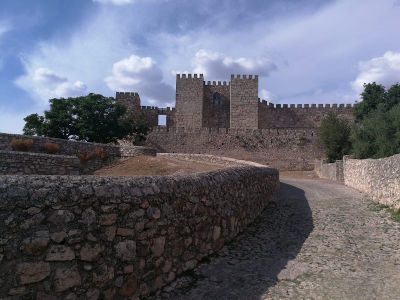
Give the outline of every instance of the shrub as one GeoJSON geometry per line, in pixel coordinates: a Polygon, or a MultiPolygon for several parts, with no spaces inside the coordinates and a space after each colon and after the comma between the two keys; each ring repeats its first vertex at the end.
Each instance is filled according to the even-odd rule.
{"type": "Polygon", "coordinates": [[[83,152],[79,154],[78,155],[78,159],[79,157],[81,163],[84,164],[91,160],[96,159],[100,159],[104,161],[108,159],[109,155],[108,154],[103,148],[97,147],[92,151],[88,152],[83,152]]]}
{"type": "Polygon", "coordinates": [[[328,161],[331,162],[342,159],[343,155],[348,154],[350,150],[351,146],[350,139],[350,135],[351,129],[347,121],[339,118],[333,113],[329,113],[322,121],[319,130],[321,140],[325,148],[328,161]]]}
{"type": "Polygon", "coordinates": [[[45,152],[49,154],[55,154],[59,153],[60,149],[60,146],[58,144],[49,142],[46,142],[43,146],[44,153],[45,152]]]}
{"type": "Polygon", "coordinates": [[[107,160],[109,156],[107,150],[106,152],[103,148],[99,147],[96,147],[94,150],[94,152],[97,158],[98,158],[104,161],[105,160],[107,160]]]}
{"type": "Polygon", "coordinates": [[[33,141],[32,139],[19,139],[13,138],[11,142],[11,146],[14,151],[30,151],[33,147],[34,142],[33,141]]]}

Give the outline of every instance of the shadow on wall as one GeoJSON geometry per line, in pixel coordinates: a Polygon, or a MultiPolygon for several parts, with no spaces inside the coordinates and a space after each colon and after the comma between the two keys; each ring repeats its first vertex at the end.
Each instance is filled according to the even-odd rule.
{"type": "Polygon", "coordinates": [[[278,280],[278,275],[282,279],[289,275],[283,271],[288,262],[296,257],[300,251],[303,244],[313,229],[312,213],[303,190],[281,182],[280,199],[277,204],[267,207],[254,223],[245,229],[236,239],[208,261],[200,265],[195,273],[180,278],[184,283],[181,288],[169,294],[169,299],[258,299],[267,292],[269,288],[275,285],[278,280]]]}

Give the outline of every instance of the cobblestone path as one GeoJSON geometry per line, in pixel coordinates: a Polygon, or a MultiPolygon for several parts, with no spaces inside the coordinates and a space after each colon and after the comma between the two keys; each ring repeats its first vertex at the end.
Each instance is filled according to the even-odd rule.
{"type": "Polygon", "coordinates": [[[400,299],[400,224],[393,221],[385,210],[377,210],[377,206],[367,200],[359,192],[335,183],[319,180],[283,179],[279,205],[267,208],[253,225],[219,253],[203,263],[195,270],[179,278],[154,298],[161,299],[353,299],[400,299]]]}

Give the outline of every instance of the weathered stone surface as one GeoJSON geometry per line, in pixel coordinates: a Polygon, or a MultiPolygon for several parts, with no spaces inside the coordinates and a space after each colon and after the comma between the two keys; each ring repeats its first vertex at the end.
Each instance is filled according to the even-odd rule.
{"type": "Polygon", "coordinates": [[[114,271],[114,267],[103,264],[104,265],[100,265],[97,270],[93,273],[93,282],[99,287],[103,287],[107,284],[113,279],[115,275],[114,271]]]}
{"type": "Polygon", "coordinates": [[[151,250],[154,256],[157,257],[161,256],[164,251],[165,244],[166,240],[165,237],[160,237],[153,240],[153,245],[151,246],[151,250]]]}
{"type": "Polygon", "coordinates": [[[217,226],[214,226],[213,231],[213,240],[216,241],[220,238],[221,234],[221,227],[217,226]]]}
{"type": "Polygon", "coordinates": [[[74,220],[75,216],[74,215],[71,211],[67,210],[58,210],[56,211],[55,211],[49,216],[47,220],[51,223],[56,225],[65,224],[70,222],[74,220]]]}
{"type": "Polygon", "coordinates": [[[130,237],[134,236],[135,231],[133,229],[127,228],[118,228],[117,231],[117,235],[126,237],[130,237]]]}
{"type": "Polygon", "coordinates": [[[116,221],[118,217],[118,215],[114,213],[113,214],[109,214],[103,215],[100,216],[100,224],[103,225],[111,225],[115,224],[116,221]]]}
{"type": "Polygon", "coordinates": [[[70,261],[74,259],[75,259],[75,254],[73,250],[69,247],[62,245],[55,245],[51,246],[47,254],[46,259],[48,261],[70,261]]]}
{"type": "Polygon", "coordinates": [[[103,246],[102,246],[98,244],[92,246],[88,244],[87,244],[83,246],[80,251],[80,259],[84,261],[97,261],[99,258],[104,249],[103,246]]]}
{"type": "Polygon", "coordinates": [[[36,262],[34,263],[21,263],[17,265],[17,268],[16,273],[18,276],[20,284],[26,284],[35,283],[41,281],[46,278],[50,275],[50,267],[49,263],[41,262],[36,262]]]}
{"type": "Polygon", "coordinates": [[[123,285],[120,290],[119,293],[122,297],[128,297],[133,296],[136,292],[138,288],[138,284],[137,279],[135,276],[130,276],[123,285]]]}
{"type": "Polygon", "coordinates": [[[105,237],[107,241],[111,241],[110,242],[114,240],[116,233],[116,226],[108,226],[110,227],[106,227],[104,230],[105,237]]]}
{"type": "Polygon", "coordinates": [[[82,219],[81,221],[89,226],[95,223],[96,221],[96,214],[94,210],[90,208],[87,208],[82,214],[82,219]]]}
{"type": "Polygon", "coordinates": [[[48,231],[42,231],[40,232],[36,232],[34,237],[30,237],[23,240],[22,245],[22,249],[26,254],[31,255],[39,255],[45,251],[48,245],[49,241],[49,235],[48,231]]]}
{"type": "Polygon", "coordinates": [[[73,267],[69,268],[57,268],[55,272],[54,281],[55,292],[62,292],[67,290],[75,286],[80,286],[81,284],[81,277],[77,268],[78,267],[73,267]]]}
{"type": "Polygon", "coordinates": [[[67,233],[65,231],[61,231],[59,232],[55,232],[51,234],[51,238],[54,242],[59,243],[63,242],[67,236],[67,233]]]}
{"type": "Polygon", "coordinates": [[[136,242],[132,240],[127,240],[125,241],[120,242],[115,246],[116,252],[116,256],[122,260],[123,261],[130,261],[136,258],[136,242]]]}
{"type": "Polygon", "coordinates": [[[153,207],[149,207],[146,211],[147,216],[152,219],[159,219],[161,217],[161,213],[160,209],[153,207]]]}

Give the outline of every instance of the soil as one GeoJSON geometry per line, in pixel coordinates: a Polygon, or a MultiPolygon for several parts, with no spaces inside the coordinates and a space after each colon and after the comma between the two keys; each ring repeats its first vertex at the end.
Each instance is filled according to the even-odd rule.
{"type": "Polygon", "coordinates": [[[115,176],[128,176],[145,175],[149,176],[156,175],[175,175],[180,174],[180,175],[204,172],[220,169],[223,168],[219,165],[213,164],[179,160],[170,158],[162,157],[140,156],[127,159],[121,159],[110,165],[102,168],[94,172],[94,175],[115,176]]]}

